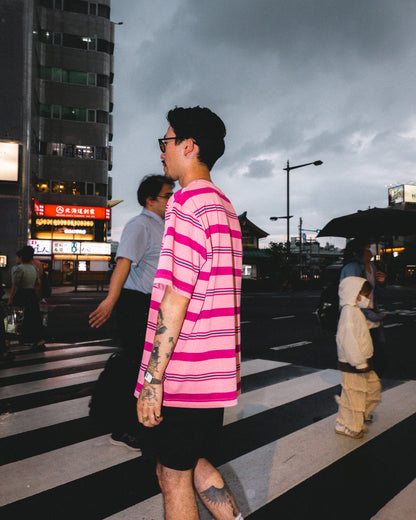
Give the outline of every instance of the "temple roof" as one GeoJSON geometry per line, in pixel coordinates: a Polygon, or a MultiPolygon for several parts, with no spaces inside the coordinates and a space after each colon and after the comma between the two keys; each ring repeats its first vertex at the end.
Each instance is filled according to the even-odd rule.
{"type": "Polygon", "coordinates": [[[247,218],[247,211],[238,216],[243,236],[254,236],[258,238],[264,238],[270,235],[269,234],[257,226],[247,218]]]}

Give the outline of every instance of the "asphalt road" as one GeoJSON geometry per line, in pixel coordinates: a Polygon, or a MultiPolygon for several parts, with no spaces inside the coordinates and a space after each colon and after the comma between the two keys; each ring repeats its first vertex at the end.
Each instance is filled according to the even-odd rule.
{"type": "MultiPolygon", "coordinates": [[[[243,293],[241,306],[242,348],[243,356],[247,358],[256,357],[285,361],[305,366],[321,368],[336,368],[336,350],[334,336],[321,330],[314,312],[318,304],[320,289],[287,293],[243,293]]],[[[387,347],[387,361],[385,370],[379,376],[404,379],[416,379],[416,287],[388,287],[385,292],[382,303],[388,314],[385,324],[387,347]]],[[[113,333],[113,322],[108,323],[99,329],[91,329],[88,324],[88,315],[99,303],[107,293],[88,290],[62,292],[57,289],[49,300],[50,309],[47,336],[48,341],[84,341],[112,337],[113,333]]]]}

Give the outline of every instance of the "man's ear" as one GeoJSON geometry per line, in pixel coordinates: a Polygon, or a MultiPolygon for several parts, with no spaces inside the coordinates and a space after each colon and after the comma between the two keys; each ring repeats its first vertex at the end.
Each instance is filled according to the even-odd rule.
{"type": "Polygon", "coordinates": [[[196,145],[192,138],[188,138],[186,141],[186,144],[184,149],[184,153],[187,157],[190,154],[194,153],[195,149],[196,149],[196,145]]]}
{"type": "Polygon", "coordinates": [[[152,207],[153,203],[154,203],[154,199],[150,196],[149,195],[146,199],[146,203],[144,207],[147,208],[152,207]]]}

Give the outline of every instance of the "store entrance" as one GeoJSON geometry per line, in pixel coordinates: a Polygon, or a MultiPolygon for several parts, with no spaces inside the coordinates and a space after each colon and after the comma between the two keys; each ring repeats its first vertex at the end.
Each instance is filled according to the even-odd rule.
{"type": "Polygon", "coordinates": [[[63,276],[62,283],[68,285],[72,285],[74,281],[75,263],[75,261],[70,260],[66,260],[64,262],[63,260],[62,272],[63,276]]]}

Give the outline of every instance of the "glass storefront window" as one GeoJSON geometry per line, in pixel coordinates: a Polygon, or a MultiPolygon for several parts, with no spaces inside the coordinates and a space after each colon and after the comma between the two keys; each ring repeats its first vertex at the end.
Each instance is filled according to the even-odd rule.
{"type": "Polygon", "coordinates": [[[90,110],[89,108],[88,113],[88,122],[95,122],[96,120],[96,111],[94,110],[90,110]]]}

